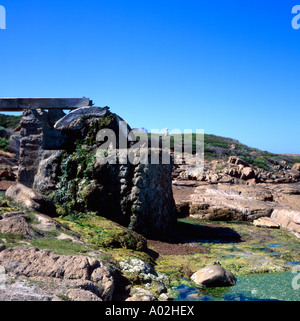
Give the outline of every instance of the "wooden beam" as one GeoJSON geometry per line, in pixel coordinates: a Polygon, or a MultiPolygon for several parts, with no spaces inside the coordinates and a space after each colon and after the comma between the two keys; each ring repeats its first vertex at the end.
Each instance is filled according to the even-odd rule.
{"type": "Polygon", "coordinates": [[[74,109],[87,106],[92,106],[92,101],[88,98],[82,97],[84,98],[0,98],[0,111],[21,111],[25,109],[74,109]]]}

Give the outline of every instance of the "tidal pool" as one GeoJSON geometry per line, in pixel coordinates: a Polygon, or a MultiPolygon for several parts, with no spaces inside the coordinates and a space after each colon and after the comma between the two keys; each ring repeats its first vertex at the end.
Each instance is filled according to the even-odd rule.
{"type": "Polygon", "coordinates": [[[246,276],[237,277],[236,285],[232,287],[212,288],[201,289],[188,286],[182,284],[175,289],[179,291],[179,295],[176,300],[179,301],[300,301],[300,266],[297,266],[293,271],[281,273],[275,273],[257,274],[246,276]]]}

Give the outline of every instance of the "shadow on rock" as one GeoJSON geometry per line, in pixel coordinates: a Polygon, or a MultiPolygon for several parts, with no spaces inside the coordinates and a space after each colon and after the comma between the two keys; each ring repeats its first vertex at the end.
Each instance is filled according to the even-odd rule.
{"type": "Polygon", "coordinates": [[[176,229],[176,235],[174,235],[174,242],[182,241],[187,242],[208,242],[231,243],[242,242],[241,236],[234,230],[227,227],[222,227],[204,226],[198,225],[182,222],[178,222],[176,229]]]}

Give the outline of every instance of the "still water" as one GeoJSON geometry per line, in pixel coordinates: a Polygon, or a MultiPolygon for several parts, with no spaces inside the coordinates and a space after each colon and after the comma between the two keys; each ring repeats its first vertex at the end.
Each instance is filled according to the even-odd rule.
{"type": "Polygon", "coordinates": [[[231,287],[198,289],[184,285],[180,285],[177,289],[180,293],[176,300],[179,301],[266,301],[300,301],[300,272],[296,273],[296,269],[294,269],[294,273],[291,272],[277,273],[259,274],[247,276],[243,276],[238,278],[235,286],[231,287]]]}

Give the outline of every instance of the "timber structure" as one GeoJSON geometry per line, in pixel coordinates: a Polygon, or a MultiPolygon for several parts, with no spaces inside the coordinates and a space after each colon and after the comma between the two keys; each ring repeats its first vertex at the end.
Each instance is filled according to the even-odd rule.
{"type": "Polygon", "coordinates": [[[92,106],[93,102],[88,98],[82,97],[84,98],[0,98],[0,112],[17,112],[22,111],[28,109],[45,109],[50,110],[52,109],[71,110],[83,107],[92,106]]]}

